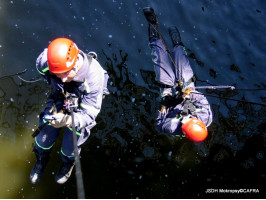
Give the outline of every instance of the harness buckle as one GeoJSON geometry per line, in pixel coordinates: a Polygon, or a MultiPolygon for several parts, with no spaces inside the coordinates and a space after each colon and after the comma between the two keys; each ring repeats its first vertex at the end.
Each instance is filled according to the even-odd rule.
{"type": "Polygon", "coordinates": [[[63,105],[65,109],[69,112],[71,111],[71,108],[75,108],[73,109],[76,110],[78,106],[78,97],[74,94],[69,93],[67,92],[65,96],[67,98],[64,101],[64,105],[63,105]]]}
{"type": "Polygon", "coordinates": [[[183,88],[182,92],[183,94],[183,98],[190,98],[190,96],[189,96],[192,92],[192,91],[190,87],[185,87],[186,88],[183,88]]]}

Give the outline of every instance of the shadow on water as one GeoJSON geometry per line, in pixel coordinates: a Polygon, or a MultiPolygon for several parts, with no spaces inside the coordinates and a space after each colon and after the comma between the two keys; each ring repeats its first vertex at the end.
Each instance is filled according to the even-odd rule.
{"type": "MultiPolygon", "coordinates": [[[[86,198],[199,198],[229,197],[225,194],[206,194],[205,191],[210,188],[238,189],[242,188],[259,189],[260,194],[251,194],[253,198],[265,195],[262,187],[265,183],[265,128],[265,108],[242,103],[232,104],[228,101],[218,99],[212,106],[214,113],[214,122],[209,128],[209,135],[206,141],[198,144],[193,143],[184,138],[165,135],[156,131],[155,126],[156,113],[158,108],[159,88],[156,83],[154,72],[141,70],[141,76],[147,87],[135,85],[135,76],[130,73],[127,66],[128,54],[120,50],[120,52],[109,55],[103,51],[106,60],[104,66],[110,76],[108,88],[111,94],[105,97],[101,111],[97,119],[97,126],[93,128],[89,140],[84,144],[81,154],[81,159],[86,198]],[[225,110],[231,110],[226,115],[225,110]]],[[[49,89],[45,84],[38,83],[17,85],[13,79],[7,79],[1,82],[0,94],[1,126],[1,143],[0,150],[4,153],[1,160],[1,198],[76,198],[75,172],[65,185],[57,185],[54,180],[54,175],[60,164],[59,158],[60,140],[56,144],[42,181],[36,186],[30,184],[28,176],[35,159],[31,147],[32,140],[31,135],[37,124],[37,117],[46,100],[49,89]],[[8,85],[14,90],[6,90],[2,85],[8,85]]],[[[216,92],[216,95],[234,97],[234,92],[216,92]]],[[[246,197],[250,194],[242,194],[246,197]]]]}

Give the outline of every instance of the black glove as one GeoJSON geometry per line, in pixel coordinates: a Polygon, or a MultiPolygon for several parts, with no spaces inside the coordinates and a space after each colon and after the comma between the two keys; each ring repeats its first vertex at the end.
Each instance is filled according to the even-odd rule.
{"type": "Polygon", "coordinates": [[[161,98],[161,103],[160,101],[161,105],[168,107],[167,108],[171,106],[174,98],[171,96],[165,96],[161,98]]]}

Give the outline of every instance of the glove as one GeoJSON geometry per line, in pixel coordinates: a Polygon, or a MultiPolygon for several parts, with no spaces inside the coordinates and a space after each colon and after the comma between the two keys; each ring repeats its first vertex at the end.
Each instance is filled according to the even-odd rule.
{"type": "Polygon", "coordinates": [[[162,104],[161,111],[160,112],[164,114],[166,114],[167,110],[167,107],[163,105],[162,104]]]}
{"type": "Polygon", "coordinates": [[[168,95],[167,96],[163,96],[161,99],[161,102],[160,102],[162,106],[169,107],[171,106],[173,99],[173,97],[168,95]]]}
{"type": "Polygon", "coordinates": [[[51,124],[54,128],[58,128],[71,125],[72,121],[72,117],[69,115],[61,113],[56,113],[58,114],[54,114],[55,119],[50,122],[51,124]]]}

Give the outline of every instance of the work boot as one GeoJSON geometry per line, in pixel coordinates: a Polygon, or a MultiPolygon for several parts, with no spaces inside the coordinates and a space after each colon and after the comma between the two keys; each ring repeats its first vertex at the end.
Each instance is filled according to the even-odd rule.
{"type": "Polygon", "coordinates": [[[40,181],[44,170],[49,160],[49,152],[44,153],[40,153],[35,149],[32,151],[35,152],[36,156],[36,162],[30,174],[30,180],[32,184],[36,184],[40,181]]]}
{"type": "Polygon", "coordinates": [[[172,26],[168,28],[168,31],[173,44],[173,46],[183,45],[181,41],[181,37],[179,32],[176,26],[172,26]]]}
{"type": "Polygon", "coordinates": [[[157,17],[155,13],[154,12],[153,8],[149,7],[145,7],[144,9],[143,7],[143,11],[146,18],[149,23],[148,29],[149,37],[149,41],[151,42],[155,41],[159,39],[159,34],[158,29],[159,29],[157,17]]]}
{"type": "Polygon", "coordinates": [[[57,174],[55,179],[58,184],[64,184],[69,178],[70,177],[75,164],[74,161],[70,161],[72,162],[63,162],[57,174]]]}
{"type": "Polygon", "coordinates": [[[146,20],[150,23],[155,25],[158,24],[157,15],[155,13],[153,8],[151,7],[145,7],[144,9],[143,7],[143,11],[145,18],[146,16],[146,20]]]}

